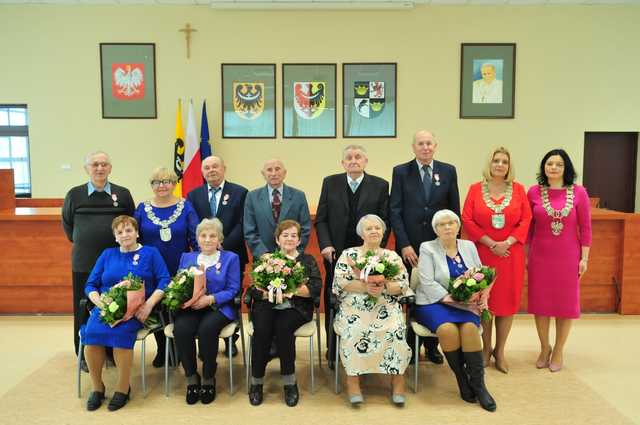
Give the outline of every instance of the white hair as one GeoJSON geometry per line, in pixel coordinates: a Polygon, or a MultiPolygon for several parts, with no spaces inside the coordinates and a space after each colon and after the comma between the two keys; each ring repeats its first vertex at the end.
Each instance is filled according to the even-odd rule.
{"type": "Polygon", "coordinates": [[[93,157],[97,155],[104,155],[107,157],[107,161],[110,165],[111,162],[110,157],[106,152],[99,150],[89,153],[85,158],[85,166],[89,165],[90,164],[93,157]]]}
{"type": "Polygon", "coordinates": [[[364,227],[364,223],[368,221],[374,221],[381,225],[384,234],[387,228],[385,223],[378,215],[372,214],[367,214],[361,218],[358,222],[356,226],[356,231],[357,235],[363,238],[364,227]]]}
{"type": "Polygon", "coordinates": [[[455,220],[460,228],[461,222],[457,214],[451,210],[447,209],[443,209],[436,212],[433,217],[431,222],[434,232],[436,232],[436,228],[440,221],[446,218],[450,218],[455,220]]]}
{"type": "Polygon", "coordinates": [[[344,160],[348,151],[353,150],[357,150],[361,151],[364,155],[366,157],[368,156],[365,147],[361,145],[354,144],[350,144],[343,149],[342,155],[342,159],[344,160]]]}

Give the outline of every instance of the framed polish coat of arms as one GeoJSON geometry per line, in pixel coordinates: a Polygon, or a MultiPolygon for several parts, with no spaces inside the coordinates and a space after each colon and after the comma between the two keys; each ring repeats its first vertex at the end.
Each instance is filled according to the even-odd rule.
{"type": "Polygon", "coordinates": [[[397,95],[396,91],[397,63],[344,63],[343,70],[343,137],[369,137],[384,137],[395,138],[397,125],[396,102],[397,95]]]}
{"type": "Polygon", "coordinates": [[[222,84],[222,138],[276,138],[275,79],[275,64],[221,64],[222,84]]]}
{"type": "Polygon", "coordinates": [[[336,64],[282,64],[283,92],[283,138],[336,138],[336,64]]]}

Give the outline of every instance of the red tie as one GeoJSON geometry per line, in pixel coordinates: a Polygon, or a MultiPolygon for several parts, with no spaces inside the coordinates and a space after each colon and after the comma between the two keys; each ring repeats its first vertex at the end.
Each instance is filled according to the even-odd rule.
{"type": "Polygon", "coordinates": [[[281,205],[281,201],[279,191],[275,189],[272,194],[272,213],[275,223],[278,223],[280,214],[281,205]]]}

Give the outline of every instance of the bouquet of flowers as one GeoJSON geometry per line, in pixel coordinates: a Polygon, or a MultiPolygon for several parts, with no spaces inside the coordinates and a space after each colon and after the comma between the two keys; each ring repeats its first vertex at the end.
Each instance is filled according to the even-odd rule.
{"type": "Polygon", "coordinates": [[[131,319],[139,308],[145,301],[145,289],[141,278],[130,273],[122,279],[122,281],[112,287],[106,292],[100,295],[100,317],[102,321],[113,328],[119,323],[131,319]]]}
{"type": "MultiPolygon", "coordinates": [[[[495,269],[490,267],[483,266],[481,267],[471,267],[461,275],[454,279],[450,279],[448,291],[453,299],[458,302],[467,303],[476,302],[480,300],[487,301],[496,276],[495,269]]],[[[481,316],[482,320],[487,320],[491,319],[491,315],[488,309],[483,309],[481,316]]]]}
{"type": "Polygon", "coordinates": [[[206,281],[203,269],[193,266],[187,269],[180,270],[172,279],[165,290],[165,295],[162,302],[171,312],[176,312],[179,308],[186,309],[196,301],[205,293],[205,286],[206,281]]]}
{"type": "Polygon", "coordinates": [[[278,304],[283,303],[283,296],[292,296],[300,285],[307,280],[304,267],[300,262],[290,259],[281,252],[277,251],[273,253],[267,253],[261,256],[255,263],[251,275],[255,286],[267,291],[269,302],[278,304]]]}
{"type": "MultiPolygon", "coordinates": [[[[365,282],[381,285],[384,280],[388,280],[394,278],[400,271],[400,266],[389,259],[387,254],[377,255],[372,251],[367,251],[362,259],[353,261],[352,267],[359,279],[365,282]]],[[[377,303],[378,298],[372,295],[368,295],[368,300],[374,303],[377,303]]]]}

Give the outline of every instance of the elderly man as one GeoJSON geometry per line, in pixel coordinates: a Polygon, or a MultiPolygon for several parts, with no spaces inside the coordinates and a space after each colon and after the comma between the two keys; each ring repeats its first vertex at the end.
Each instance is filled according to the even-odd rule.
{"type": "MultiPolygon", "coordinates": [[[[224,239],[223,245],[224,249],[236,253],[240,258],[241,283],[244,276],[245,267],[248,261],[248,257],[243,234],[243,219],[245,199],[248,191],[245,187],[225,180],[226,166],[223,159],[218,156],[209,156],[203,160],[201,165],[202,173],[207,183],[192,190],[187,197],[194,207],[200,219],[216,217],[222,222],[224,239]]],[[[234,343],[232,350],[233,357],[237,355],[237,348],[234,343]]],[[[234,342],[237,338],[237,333],[234,337],[234,342]]],[[[224,344],[228,344],[226,338],[224,344]]]]}
{"type": "Polygon", "coordinates": [[[274,233],[277,224],[286,219],[296,220],[301,226],[301,243],[298,249],[303,252],[309,240],[311,226],[311,222],[308,205],[304,192],[284,184],[287,172],[283,163],[277,159],[272,159],[265,162],[261,172],[266,181],[266,186],[254,190],[248,193],[245,204],[244,215],[244,237],[254,258],[268,252],[273,252],[276,248],[274,233]]]}
{"type": "Polygon", "coordinates": [[[122,214],[132,216],[135,208],[134,202],[128,189],[107,181],[112,169],[110,158],[105,152],[97,151],[86,156],[84,168],[89,176],[89,182],[72,188],[66,195],[62,210],[62,224],[67,237],[73,243],[72,250],[72,269],[74,324],[74,344],[76,354],[78,350],[78,331],[81,324],[80,319],[79,301],[84,297],[85,284],[98,257],[104,249],[116,246],[111,224],[114,218],[122,214]]]}
{"type": "Polygon", "coordinates": [[[503,81],[496,79],[496,69],[494,65],[490,63],[484,63],[481,67],[481,74],[482,78],[473,82],[473,86],[472,103],[503,103],[503,81]]]}
{"type": "MultiPolygon", "coordinates": [[[[390,228],[388,217],[389,199],[389,185],[387,181],[379,177],[366,174],[365,169],[368,163],[367,153],[364,147],[359,145],[349,145],[343,149],[341,164],[346,173],[335,174],[324,178],[316,216],[316,229],[321,253],[324,259],[325,276],[324,298],[325,316],[329,318],[331,290],[333,280],[335,261],[346,248],[362,245],[363,241],[356,233],[356,225],[363,216],[370,214],[375,214],[385,221],[387,228],[381,246],[386,246],[390,228]]],[[[332,350],[331,325],[328,318],[325,322],[328,348],[332,350]]],[[[329,359],[335,359],[335,353],[329,352],[329,359]]]]}
{"type": "MultiPolygon", "coordinates": [[[[438,210],[449,209],[460,215],[460,204],[456,170],[454,166],[433,159],[438,144],[433,133],[423,130],[415,134],[412,146],[415,158],[408,162],[393,168],[390,202],[390,219],[396,240],[396,250],[402,257],[409,271],[418,264],[418,255],[420,243],[436,239],[431,223],[433,216],[438,210]]],[[[443,364],[443,356],[437,351],[437,338],[426,338],[427,358],[435,363],[443,364]]],[[[411,331],[408,338],[414,338],[411,331]]]]}

